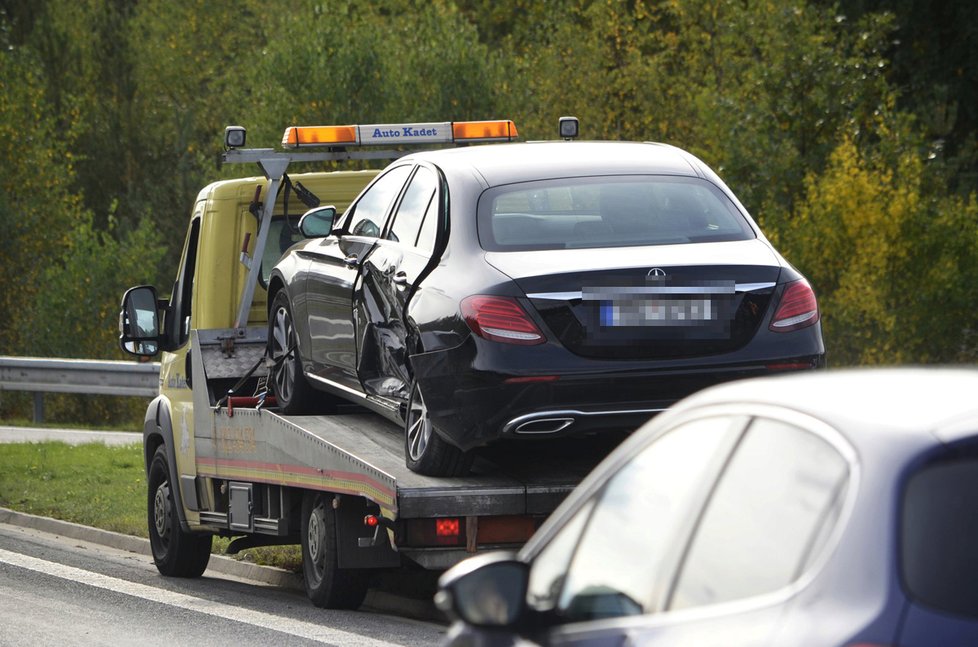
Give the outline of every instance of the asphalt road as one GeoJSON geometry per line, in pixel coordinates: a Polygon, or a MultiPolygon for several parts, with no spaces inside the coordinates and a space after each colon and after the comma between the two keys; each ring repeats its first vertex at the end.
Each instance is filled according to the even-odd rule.
{"type": "Polygon", "coordinates": [[[437,645],[445,629],[439,624],[396,617],[372,611],[333,611],[314,608],[300,592],[208,570],[202,578],[191,580],[160,577],[149,556],[0,522],[0,645],[15,647],[122,645],[155,645],[203,647],[209,645],[341,645],[346,646],[437,645]]]}

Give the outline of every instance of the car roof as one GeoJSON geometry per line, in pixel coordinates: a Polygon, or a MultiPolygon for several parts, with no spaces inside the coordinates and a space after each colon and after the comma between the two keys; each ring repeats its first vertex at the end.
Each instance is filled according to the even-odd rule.
{"type": "Polygon", "coordinates": [[[631,142],[604,142],[550,141],[472,146],[420,152],[404,159],[426,160],[445,170],[466,168],[478,174],[491,186],[546,177],[567,177],[583,175],[646,173],[704,177],[711,174],[699,160],[682,150],[667,144],[631,142]]]}
{"type": "Polygon", "coordinates": [[[745,380],[713,387],[687,398],[676,409],[731,403],[781,407],[801,412],[823,421],[840,431],[859,447],[860,436],[884,432],[889,435],[936,439],[947,444],[978,434],[978,370],[971,368],[944,368],[909,367],[894,368],[826,370],[745,380]]]}

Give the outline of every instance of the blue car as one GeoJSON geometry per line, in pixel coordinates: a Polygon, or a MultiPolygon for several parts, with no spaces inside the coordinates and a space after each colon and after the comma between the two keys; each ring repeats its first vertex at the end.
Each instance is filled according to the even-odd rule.
{"type": "Polygon", "coordinates": [[[978,370],[903,368],[820,372],[745,380],[710,388],[687,399],[642,427],[593,471],[518,554],[491,553],[464,561],[443,575],[436,603],[457,620],[445,640],[450,645],[492,644],[705,646],[828,645],[978,645],[978,391],[978,370]]]}

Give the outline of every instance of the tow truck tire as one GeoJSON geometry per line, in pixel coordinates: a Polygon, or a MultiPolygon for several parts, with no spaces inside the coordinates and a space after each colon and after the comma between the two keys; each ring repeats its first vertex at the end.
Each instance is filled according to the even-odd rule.
{"type": "Polygon", "coordinates": [[[447,442],[434,432],[426,405],[416,380],[412,386],[405,417],[405,451],[406,465],[414,472],[431,476],[448,477],[465,476],[468,472],[472,462],[472,454],[463,451],[447,442]]]}
{"type": "Polygon", "coordinates": [[[298,354],[297,341],[293,317],[287,293],[284,289],[278,291],[273,300],[269,316],[268,345],[268,357],[278,362],[277,366],[271,369],[270,380],[279,409],[285,414],[301,414],[310,412],[313,399],[313,390],[306,381],[298,354]]]}
{"type": "Polygon", "coordinates": [[[181,527],[171,486],[167,455],[165,445],[161,445],[156,451],[151,462],[148,477],[148,526],[151,548],[155,563],[160,573],[166,576],[192,578],[199,577],[206,569],[211,553],[212,535],[206,534],[186,533],[181,527]]]}
{"type": "Polygon", "coordinates": [[[357,609],[362,603],[367,593],[370,572],[363,569],[344,569],[337,566],[337,527],[332,495],[320,492],[306,491],[302,501],[301,536],[303,578],[307,595],[312,603],[317,607],[335,609],[357,609]]]}

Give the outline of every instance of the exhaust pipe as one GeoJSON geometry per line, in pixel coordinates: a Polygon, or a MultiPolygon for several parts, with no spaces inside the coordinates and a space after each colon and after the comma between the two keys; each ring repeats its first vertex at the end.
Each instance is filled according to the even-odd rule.
{"type": "Polygon", "coordinates": [[[530,420],[524,422],[515,427],[514,433],[519,434],[550,434],[562,431],[573,425],[576,419],[569,417],[549,417],[530,420]]]}

